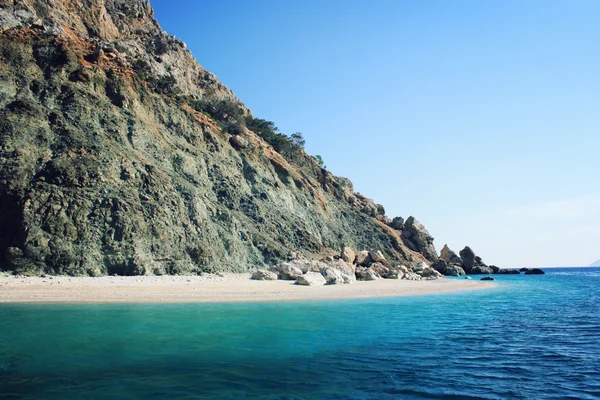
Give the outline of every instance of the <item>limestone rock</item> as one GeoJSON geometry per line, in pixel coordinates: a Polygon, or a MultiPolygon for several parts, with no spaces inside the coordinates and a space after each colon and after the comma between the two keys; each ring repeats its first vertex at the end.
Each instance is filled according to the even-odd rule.
{"type": "Polygon", "coordinates": [[[380,251],[373,251],[375,252],[370,252],[369,254],[371,258],[372,262],[377,263],[385,263],[386,261],[386,260],[382,252],[380,251]]]}
{"type": "Polygon", "coordinates": [[[295,283],[296,285],[311,286],[322,286],[327,283],[325,278],[320,273],[314,272],[307,272],[306,274],[302,275],[297,278],[295,283]]]}
{"type": "Polygon", "coordinates": [[[262,269],[259,269],[254,272],[253,273],[251,277],[252,280],[276,280],[279,278],[278,277],[277,273],[270,271],[262,269]]]}
{"type": "Polygon", "coordinates": [[[327,267],[321,272],[326,281],[328,285],[337,284],[349,284],[353,283],[356,279],[354,275],[350,275],[343,272],[336,268],[332,267],[327,267]]]}
{"type": "Polygon", "coordinates": [[[365,267],[357,267],[356,272],[356,279],[362,281],[372,281],[382,279],[379,275],[369,268],[365,267]]]}
{"type": "Polygon", "coordinates": [[[299,277],[303,275],[302,270],[291,264],[292,263],[283,262],[270,268],[270,271],[275,273],[278,275],[278,279],[285,280],[295,280],[299,277]]]}
{"type": "Polygon", "coordinates": [[[355,252],[349,247],[345,247],[342,251],[340,257],[341,259],[347,263],[352,264],[354,263],[356,256],[355,252]]]}
{"type": "Polygon", "coordinates": [[[418,264],[413,268],[413,272],[418,275],[422,278],[429,279],[438,279],[443,278],[443,275],[431,267],[426,264],[422,262],[418,264]]]}
{"type": "Polygon", "coordinates": [[[365,250],[359,252],[356,256],[356,265],[359,266],[364,266],[369,267],[372,263],[372,261],[371,256],[369,252],[365,250]]]}

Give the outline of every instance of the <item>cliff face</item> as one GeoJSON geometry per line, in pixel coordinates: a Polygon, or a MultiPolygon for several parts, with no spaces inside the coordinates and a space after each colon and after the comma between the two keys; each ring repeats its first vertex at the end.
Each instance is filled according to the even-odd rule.
{"type": "Polygon", "coordinates": [[[382,207],[354,191],[349,180],[334,176],[301,150],[293,157],[285,157],[261,136],[242,125],[234,130],[193,105],[202,102],[233,104],[242,118],[253,118],[250,111],[229,90],[195,61],[183,42],[162,32],[147,1],[139,0],[0,0],[0,253],[3,257],[0,268],[23,273],[108,274],[193,273],[203,271],[243,271],[286,259],[295,250],[317,258],[345,248],[382,250],[388,259],[408,265],[436,258],[429,235],[418,233],[423,226],[413,221],[403,235],[401,219],[389,220],[382,207]]]}

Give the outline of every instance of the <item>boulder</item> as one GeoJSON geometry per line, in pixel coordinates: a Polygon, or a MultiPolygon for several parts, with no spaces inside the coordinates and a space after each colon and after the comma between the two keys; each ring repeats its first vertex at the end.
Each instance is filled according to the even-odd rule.
{"type": "Polygon", "coordinates": [[[418,264],[413,268],[413,272],[418,275],[422,278],[432,279],[436,279],[443,278],[443,275],[437,271],[426,264],[427,263],[422,263],[422,262],[418,264]]]}
{"type": "MultiPolygon", "coordinates": [[[[393,274],[393,273],[390,268],[381,263],[375,262],[369,267],[370,270],[374,272],[379,276],[383,278],[390,279],[394,279],[393,274]]],[[[397,280],[397,274],[396,276],[395,280],[396,278],[397,280]]]]}
{"type": "Polygon", "coordinates": [[[365,250],[359,252],[356,256],[356,265],[359,266],[363,266],[368,267],[372,264],[372,260],[369,252],[365,250]]]}
{"type": "Polygon", "coordinates": [[[542,270],[537,268],[534,268],[525,272],[525,275],[542,275],[546,273],[542,270]]]}
{"type": "Polygon", "coordinates": [[[347,275],[354,276],[355,270],[356,270],[356,266],[352,264],[346,262],[340,259],[338,259],[333,262],[328,264],[327,267],[335,268],[342,272],[342,273],[347,275]]]}
{"type": "Polygon", "coordinates": [[[388,225],[392,228],[396,230],[401,231],[404,226],[404,218],[400,217],[396,217],[391,221],[392,222],[388,225]]]}
{"type": "Polygon", "coordinates": [[[501,274],[520,274],[520,271],[516,269],[501,269],[496,273],[501,274]]]}
{"type": "Polygon", "coordinates": [[[354,251],[349,247],[345,247],[342,251],[340,255],[340,259],[341,259],[347,263],[352,264],[353,264],[356,258],[356,255],[354,251]]]}
{"type": "Polygon", "coordinates": [[[350,275],[344,273],[338,269],[333,267],[326,267],[321,274],[326,279],[326,284],[330,285],[335,284],[350,284],[356,280],[353,274],[351,277],[350,275]]]}
{"type": "Polygon", "coordinates": [[[462,267],[462,261],[460,257],[445,244],[440,253],[440,258],[444,260],[447,264],[448,265],[457,265],[462,267]]]}
{"type": "Polygon", "coordinates": [[[308,272],[304,275],[302,275],[297,278],[295,283],[296,285],[311,286],[322,286],[327,283],[325,279],[322,274],[315,272],[308,272]]]}
{"type": "Polygon", "coordinates": [[[466,274],[464,270],[459,266],[455,265],[450,265],[446,267],[442,273],[443,275],[448,276],[462,276],[466,274]]]}
{"type": "Polygon", "coordinates": [[[229,139],[231,145],[235,148],[238,149],[245,149],[249,147],[249,141],[245,138],[239,135],[233,135],[235,136],[231,136],[230,141],[229,139]]]}
{"type": "Polygon", "coordinates": [[[488,274],[493,274],[493,270],[490,268],[486,266],[476,265],[467,273],[472,274],[485,274],[490,275],[488,274]]]}
{"type": "Polygon", "coordinates": [[[446,261],[442,258],[440,258],[433,263],[432,263],[431,267],[437,271],[443,274],[445,269],[449,266],[448,265],[446,261]]]}
{"type": "Polygon", "coordinates": [[[462,267],[465,271],[467,273],[471,273],[471,269],[475,266],[475,254],[472,249],[468,246],[467,245],[464,249],[459,252],[461,260],[462,260],[462,267]]]}
{"type": "Polygon", "coordinates": [[[488,267],[492,270],[494,274],[495,274],[499,273],[500,269],[500,268],[494,265],[489,265],[488,267]]]}
{"type": "Polygon", "coordinates": [[[403,277],[402,279],[407,280],[418,281],[422,280],[422,277],[419,275],[411,271],[408,271],[403,277]]]}
{"type": "Polygon", "coordinates": [[[277,273],[270,271],[262,269],[257,269],[259,270],[254,271],[251,277],[252,280],[276,280],[279,278],[278,277],[277,273]]]}
{"type": "Polygon", "coordinates": [[[386,261],[386,260],[382,252],[380,251],[377,251],[373,252],[369,252],[372,262],[377,263],[385,263],[386,261]]]}
{"type": "Polygon", "coordinates": [[[529,271],[529,268],[526,268],[524,267],[519,270],[520,272],[524,272],[529,271]]]}
{"type": "Polygon", "coordinates": [[[372,281],[381,279],[381,277],[369,268],[365,267],[358,267],[356,270],[356,279],[362,281],[372,281]]]}
{"type": "Polygon", "coordinates": [[[423,254],[427,260],[434,261],[438,258],[437,253],[433,244],[434,239],[423,225],[412,216],[407,219],[402,230],[402,238],[405,244],[412,250],[423,254]]]}
{"type": "Polygon", "coordinates": [[[479,280],[483,281],[492,281],[496,280],[492,277],[488,276],[486,277],[484,277],[479,280]]]}
{"type": "Polygon", "coordinates": [[[277,274],[279,279],[284,280],[295,280],[299,277],[303,275],[302,270],[291,264],[292,263],[283,262],[272,267],[268,270],[277,274]]]}

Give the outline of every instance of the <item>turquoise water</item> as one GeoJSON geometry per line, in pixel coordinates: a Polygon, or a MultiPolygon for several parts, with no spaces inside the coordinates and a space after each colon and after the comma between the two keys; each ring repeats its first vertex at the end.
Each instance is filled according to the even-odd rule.
{"type": "Polygon", "coordinates": [[[364,300],[295,303],[132,305],[0,305],[0,399],[68,399],[187,399],[374,399],[449,398],[600,399],[600,268],[588,269],[549,269],[544,276],[498,276],[496,289],[450,294],[364,300]]]}

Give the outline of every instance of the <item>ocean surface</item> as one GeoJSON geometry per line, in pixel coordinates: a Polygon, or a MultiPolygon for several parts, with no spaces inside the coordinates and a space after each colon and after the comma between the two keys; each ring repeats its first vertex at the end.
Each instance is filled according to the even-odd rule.
{"type": "Polygon", "coordinates": [[[142,305],[0,305],[0,399],[394,399],[600,399],[600,268],[564,269],[547,269],[544,276],[496,276],[496,289],[426,296],[291,303],[202,304],[142,305]]]}

